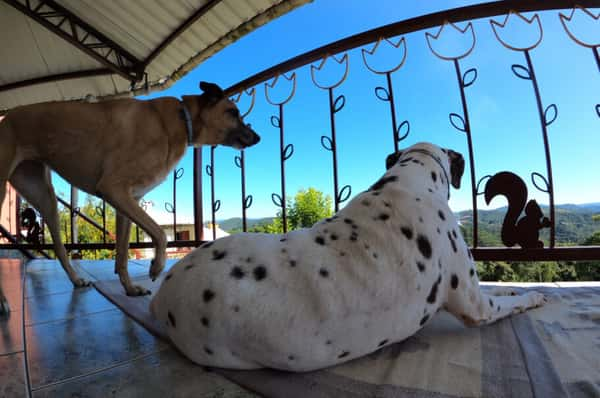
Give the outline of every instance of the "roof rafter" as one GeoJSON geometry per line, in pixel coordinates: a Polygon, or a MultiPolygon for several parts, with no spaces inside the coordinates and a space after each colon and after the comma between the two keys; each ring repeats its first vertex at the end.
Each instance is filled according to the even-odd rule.
{"type": "Polygon", "coordinates": [[[67,9],[52,0],[2,0],[7,4],[13,7],[25,15],[34,20],[55,34],[87,54],[115,73],[132,82],[136,82],[142,80],[144,73],[144,64],[133,55],[67,9]]]}
{"type": "Polygon", "coordinates": [[[81,78],[101,76],[110,75],[114,73],[113,71],[107,68],[101,68],[97,69],[69,72],[39,77],[6,84],[0,86],[0,92],[6,91],[23,87],[34,85],[81,78]]]}

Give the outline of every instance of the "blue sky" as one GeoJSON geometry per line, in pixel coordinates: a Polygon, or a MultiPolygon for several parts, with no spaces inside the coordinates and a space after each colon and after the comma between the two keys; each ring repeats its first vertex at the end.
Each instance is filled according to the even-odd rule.
{"type": "MultiPolygon", "coordinates": [[[[593,107],[600,102],[600,74],[590,49],[575,44],[564,32],[556,12],[540,13],[544,36],[541,44],[531,52],[544,107],[556,102],[559,116],[548,129],[553,164],[556,203],[600,202],[598,157],[600,153],[600,120],[593,107]]],[[[251,33],[212,57],[167,90],[144,98],[199,93],[198,82],[202,80],[215,82],[225,88],[286,59],[347,36],[386,24],[445,9],[479,3],[475,1],[414,1],[380,0],[368,3],[355,0],[327,0],[316,0],[251,33]]],[[[460,62],[462,71],[477,67],[478,79],[466,91],[475,155],[477,178],[504,170],[516,172],[528,183],[530,195],[541,203],[548,203],[547,195],[536,190],[530,180],[531,171],[546,175],[544,151],[533,89],[530,82],[516,78],[509,67],[513,64],[525,64],[524,54],[503,48],[494,36],[488,20],[473,21],[477,40],[473,52],[460,62]]],[[[436,58],[427,47],[424,30],[405,36],[408,51],[405,65],[392,75],[398,123],[408,119],[411,133],[400,145],[404,147],[420,141],[429,141],[467,154],[466,136],[450,126],[448,113],[463,113],[453,63],[436,58]]],[[[353,196],[365,189],[383,174],[385,156],[393,151],[389,105],[375,98],[374,87],[386,85],[385,77],[371,73],[364,67],[359,48],[349,52],[349,72],[347,80],[333,92],[346,97],[346,106],[336,115],[340,188],[350,183],[353,196]]],[[[331,154],[320,146],[320,137],[330,133],[327,92],[312,85],[309,66],[297,69],[297,93],[285,107],[286,142],[294,145],[294,154],[286,163],[287,194],[292,195],[300,188],[313,187],[333,195],[331,154]]],[[[247,193],[253,195],[254,202],[247,214],[251,218],[275,215],[277,208],[271,203],[271,193],[279,193],[279,131],[270,124],[270,116],[277,114],[277,108],[266,102],[262,83],[258,87],[255,109],[245,118],[262,137],[260,144],[246,150],[247,193]]],[[[220,146],[216,151],[216,196],[222,203],[216,219],[241,216],[240,173],[233,161],[238,151],[220,146]]],[[[190,221],[192,213],[192,160],[191,149],[179,165],[186,170],[177,187],[178,222],[190,221]]],[[[171,220],[164,210],[164,203],[171,199],[173,179],[169,179],[145,197],[156,204],[150,213],[159,220],[171,220]]],[[[502,37],[511,42],[535,40],[536,31],[512,16],[502,37]]],[[[435,48],[445,54],[459,51],[470,43],[470,38],[445,29],[435,48]]],[[[469,172],[467,168],[461,191],[452,191],[451,208],[457,211],[471,208],[469,172]]],[[[403,53],[384,44],[371,61],[377,66],[395,65],[403,53]]],[[[579,17],[579,34],[600,43],[600,27],[579,17]]],[[[204,209],[206,221],[210,218],[210,186],[208,176],[204,173],[204,209]]],[[[329,62],[319,79],[333,79],[342,71],[329,62]]],[[[281,98],[289,87],[283,79],[273,93],[281,98]]],[[[500,207],[506,202],[497,197],[489,208],[500,207]]],[[[204,162],[209,162],[209,148],[204,148],[204,162]]],[[[59,183],[56,191],[68,193],[59,183]]],[[[479,208],[488,208],[480,199],[479,208]]]]}

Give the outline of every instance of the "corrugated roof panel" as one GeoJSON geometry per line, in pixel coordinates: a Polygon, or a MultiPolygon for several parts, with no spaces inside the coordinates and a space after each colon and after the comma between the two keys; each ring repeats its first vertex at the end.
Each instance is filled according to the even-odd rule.
{"type": "MultiPolygon", "coordinates": [[[[212,4],[214,0],[56,0],[58,4],[79,18],[137,59],[138,65],[147,74],[151,90],[166,88],[205,59],[240,37],[274,18],[311,0],[217,0],[207,12],[182,31],[178,31],[182,24],[207,4],[212,4]],[[144,61],[176,30],[179,34],[148,63],[144,61]]],[[[130,92],[130,82],[117,74],[63,80],[59,83],[43,83],[30,87],[10,88],[33,79],[47,79],[58,74],[95,71],[106,74],[109,70],[104,60],[100,61],[44,27],[31,16],[26,16],[27,10],[18,10],[7,3],[0,2],[0,37],[11,37],[0,45],[0,111],[19,105],[52,100],[67,100],[84,97],[89,94],[99,97],[124,96],[144,93],[144,82],[138,82],[136,91],[130,92]]],[[[38,5],[40,0],[17,0],[22,7],[38,5]]],[[[109,58],[112,68],[121,68],[120,60],[109,58]]],[[[61,28],[63,33],[71,34],[68,20],[61,28]]],[[[52,11],[53,3],[47,3],[39,10],[52,11]]],[[[62,19],[59,8],[58,13],[50,22],[55,23],[62,19]]],[[[76,34],[81,38],[86,33],[79,29],[76,34]]]]}

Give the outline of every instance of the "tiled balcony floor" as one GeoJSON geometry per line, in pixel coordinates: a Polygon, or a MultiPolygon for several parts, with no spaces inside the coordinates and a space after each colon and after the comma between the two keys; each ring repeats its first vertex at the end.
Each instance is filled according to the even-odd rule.
{"type": "MultiPolygon", "coordinates": [[[[0,397],[255,397],[251,393],[221,377],[190,362],[165,343],[150,334],[97,292],[92,286],[75,290],[57,261],[35,260],[24,265],[18,260],[0,259],[0,283],[3,287],[11,308],[10,316],[0,320],[0,397]]],[[[117,278],[113,271],[114,261],[73,261],[80,275],[93,281],[117,278]]],[[[148,271],[148,262],[132,260],[129,267],[131,277],[146,275],[148,271]]]]}

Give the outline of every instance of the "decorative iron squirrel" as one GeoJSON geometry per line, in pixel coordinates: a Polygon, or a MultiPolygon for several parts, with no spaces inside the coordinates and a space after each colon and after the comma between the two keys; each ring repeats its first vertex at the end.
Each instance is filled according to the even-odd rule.
{"type": "Polygon", "coordinates": [[[538,203],[533,199],[526,202],[527,196],[527,187],[521,178],[515,174],[510,172],[500,172],[491,177],[487,182],[485,188],[485,199],[487,204],[498,195],[502,195],[506,197],[508,201],[508,209],[504,219],[501,235],[502,241],[506,247],[511,247],[518,243],[523,248],[543,248],[543,242],[539,240],[539,229],[550,227],[550,222],[548,218],[544,216],[538,203]],[[520,220],[518,218],[525,209],[525,215],[520,220]]]}
{"type": "Polygon", "coordinates": [[[41,239],[40,239],[42,231],[39,223],[37,220],[37,216],[34,210],[30,206],[21,212],[21,220],[20,222],[22,227],[27,228],[27,235],[25,236],[25,240],[30,243],[35,244],[41,244],[41,239]]]}

